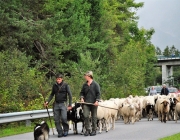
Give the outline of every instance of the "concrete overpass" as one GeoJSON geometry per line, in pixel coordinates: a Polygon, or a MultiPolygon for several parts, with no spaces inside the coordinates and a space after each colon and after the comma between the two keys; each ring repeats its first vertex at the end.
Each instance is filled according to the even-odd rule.
{"type": "Polygon", "coordinates": [[[168,79],[169,81],[169,78],[173,76],[173,66],[180,66],[180,56],[176,57],[178,56],[173,57],[157,56],[157,62],[156,66],[162,67],[162,84],[166,82],[168,79]]]}

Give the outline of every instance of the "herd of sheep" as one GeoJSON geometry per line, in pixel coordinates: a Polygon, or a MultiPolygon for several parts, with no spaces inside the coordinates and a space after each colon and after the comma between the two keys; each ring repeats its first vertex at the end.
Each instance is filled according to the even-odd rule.
{"type": "MultiPolygon", "coordinates": [[[[131,123],[133,124],[141,120],[141,118],[146,117],[148,121],[153,121],[153,116],[157,116],[159,121],[166,123],[166,121],[173,120],[177,122],[177,119],[179,119],[180,111],[180,95],[176,94],[171,94],[171,93],[167,96],[163,95],[145,96],[137,96],[133,97],[132,95],[126,98],[113,98],[99,102],[97,113],[98,124],[99,132],[100,134],[104,129],[107,133],[110,129],[115,129],[115,121],[120,119],[124,121],[125,124],[129,124],[131,123]]],[[[82,107],[80,107],[76,110],[82,109],[82,107]]]]}

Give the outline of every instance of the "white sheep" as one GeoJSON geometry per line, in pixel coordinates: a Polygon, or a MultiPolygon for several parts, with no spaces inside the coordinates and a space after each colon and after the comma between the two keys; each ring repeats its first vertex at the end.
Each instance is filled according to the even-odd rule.
{"type": "Polygon", "coordinates": [[[136,104],[136,121],[137,121],[141,120],[142,114],[142,102],[141,97],[140,99],[137,95],[133,100],[133,102],[132,100],[133,104],[136,104]]]}
{"type": "MultiPolygon", "coordinates": [[[[148,112],[146,108],[148,107],[146,106],[153,106],[154,108],[155,102],[154,96],[146,96],[143,100],[143,108],[145,112],[149,117],[153,115],[151,114],[149,114],[149,109],[148,112]]],[[[144,116],[146,116],[145,114],[144,116]]],[[[151,118],[152,120],[152,117],[151,118]]]]}
{"type": "Polygon", "coordinates": [[[112,125],[111,129],[115,129],[115,120],[117,120],[118,110],[118,106],[115,102],[115,101],[106,100],[105,102],[104,100],[104,105],[106,106],[109,111],[110,115],[111,113],[111,118],[110,118],[112,121],[112,125]]]}
{"type": "Polygon", "coordinates": [[[175,121],[177,124],[177,121],[180,115],[180,103],[177,103],[175,107],[175,121]]]}
{"type": "Polygon", "coordinates": [[[175,99],[175,105],[176,103],[175,110],[175,116],[174,114],[175,118],[176,119],[174,119],[177,124],[177,121],[180,115],[180,103],[178,99],[175,99]]]}
{"type": "MultiPolygon", "coordinates": [[[[119,109],[122,105],[126,99],[124,98],[118,99],[120,98],[116,98],[113,100],[111,100],[115,102],[116,105],[117,103],[117,108],[119,109]]],[[[120,111],[118,111],[117,118],[117,120],[120,119],[120,118],[122,115],[121,116],[120,111]]]]}
{"type": "Polygon", "coordinates": [[[109,126],[110,120],[111,115],[109,109],[108,109],[105,107],[102,106],[106,106],[106,103],[102,102],[99,102],[99,105],[97,111],[97,118],[99,121],[99,133],[102,133],[103,125],[103,120],[105,124],[106,132],[110,131],[109,130],[109,126]]]}
{"type": "Polygon", "coordinates": [[[132,104],[127,104],[123,105],[123,107],[121,109],[121,113],[123,117],[125,125],[126,124],[132,122],[134,125],[135,120],[135,116],[136,110],[135,106],[132,104]]]}

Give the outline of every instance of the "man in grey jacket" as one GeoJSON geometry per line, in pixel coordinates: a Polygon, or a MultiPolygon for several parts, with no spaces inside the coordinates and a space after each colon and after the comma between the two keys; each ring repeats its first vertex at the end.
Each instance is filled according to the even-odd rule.
{"type": "Polygon", "coordinates": [[[69,85],[64,82],[63,79],[63,75],[61,74],[57,74],[56,77],[56,83],[53,85],[51,94],[50,95],[46,103],[45,102],[45,106],[47,106],[54,96],[55,94],[55,100],[53,108],[54,114],[54,119],[56,128],[58,133],[58,137],[67,136],[68,134],[69,126],[67,122],[67,109],[70,110],[72,109],[72,94],[69,85]],[[67,98],[67,94],[69,98],[69,103],[67,108],[66,106],[67,98]],[[60,125],[60,121],[61,119],[62,126],[60,125]],[[63,129],[62,127],[63,125],[63,129]]]}
{"type": "Polygon", "coordinates": [[[93,72],[91,71],[89,71],[85,73],[84,77],[86,81],[86,82],[83,86],[80,93],[81,101],[82,102],[91,103],[94,105],[90,105],[84,104],[83,107],[83,112],[85,125],[86,131],[84,134],[84,136],[88,136],[90,134],[90,136],[94,136],[96,135],[97,121],[97,110],[98,102],[100,99],[100,87],[98,83],[93,80],[93,72]],[[92,123],[92,132],[90,133],[90,124],[89,117],[91,111],[92,123]]]}

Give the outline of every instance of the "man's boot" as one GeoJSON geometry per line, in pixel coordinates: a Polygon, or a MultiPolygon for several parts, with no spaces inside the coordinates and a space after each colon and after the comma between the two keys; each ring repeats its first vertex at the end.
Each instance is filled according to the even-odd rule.
{"type": "Polygon", "coordinates": [[[61,131],[58,132],[58,137],[61,138],[59,137],[63,137],[63,132],[61,131]]]}
{"type": "Polygon", "coordinates": [[[96,135],[96,131],[92,131],[90,134],[90,136],[95,136],[96,135]]]}
{"type": "Polygon", "coordinates": [[[90,134],[90,130],[86,130],[84,134],[84,136],[88,136],[90,134]]]}
{"type": "Polygon", "coordinates": [[[64,136],[65,138],[68,134],[68,131],[64,131],[64,136]]]}

